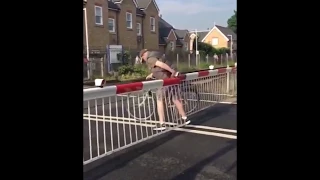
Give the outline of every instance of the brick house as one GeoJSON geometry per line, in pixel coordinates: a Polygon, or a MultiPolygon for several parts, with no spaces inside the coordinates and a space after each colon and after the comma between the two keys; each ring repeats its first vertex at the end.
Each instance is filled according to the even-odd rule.
{"type": "MultiPolygon", "coordinates": [[[[88,21],[89,46],[94,48],[99,47],[104,49],[108,45],[122,45],[126,49],[139,50],[143,48],[158,49],[158,29],[157,25],[159,20],[159,10],[155,0],[91,0],[86,4],[88,21]]],[[[84,33],[84,44],[86,44],[85,37],[85,30],[84,33]]]]}
{"type": "MultiPolygon", "coordinates": [[[[87,14],[88,37],[88,40],[90,49],[105,49],[106,45],[109,43],[108,28],[108,1],[104,0],[89,0],[88,2],[87,0],[85,7],[87,14]]],[[[86,44],[86,37],[85,22],[85,18],[83,18],[83,41],[84,47],[86,44]]]]}
{"type": "Polygon", "coordinates": [[[180,52],[187,52],[189,48],[189,34],[188,30],[183,30],[174,28],[172,25],[167,22],[162,18],[160,18],[159,23],[159,49],[163,52],[173,51],[180,52]]]}
{"type": "MultiPolygon", "coordinates": [[[[232,49],[235,53],[237,49],[237,35],[230,29],[229,28],[217,25],[213,25],[215,26],[210,30],[197,32],[198,36],[200,42],[204,42],[212,45],[213,47],[218,48],[230,48],[231,46],[231,40],[232,42],[232,49]]],[[[190,33],[194,33],[196,32],[192,32],[190,33]]]]}

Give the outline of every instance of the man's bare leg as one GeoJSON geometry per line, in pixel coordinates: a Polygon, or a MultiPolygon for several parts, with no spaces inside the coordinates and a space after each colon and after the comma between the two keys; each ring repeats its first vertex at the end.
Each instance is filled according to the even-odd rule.
{"type": "Polygon", "coordinates": [[[157,109],[158,113],[159,121],[160,122],[154,130],[163,130],[165,129],[164,112],[163,97],[163,92],[160,90],[158,90],[157,95],[157,109]]]}
{"type": "Polygon", "coordinates": [[[187,120],[187,117],[185,111],[181,102],[179,99],[174,99],[173,102],[177,108],[179,113],[184,121],[185,124],[189,124],[190,122],[190,120],[187,120]]]}

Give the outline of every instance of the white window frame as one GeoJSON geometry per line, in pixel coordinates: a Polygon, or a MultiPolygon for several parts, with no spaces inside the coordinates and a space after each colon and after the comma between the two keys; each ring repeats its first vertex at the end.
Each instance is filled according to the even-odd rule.
{"type": "Polygon", "coordinates": [[[141,36],[141,23],[137,23],[137,35],[140,36],[141,36]]]}
{"type": "Polygon", "coordinates": [[[170,45],[171,51],[174,51],[175,47],[175,45],[174,41],[170,41],[170,45]]]}
{"type": "Polygon", "coordinates": [[[100,6],[95,6],[95,24],[98,25],[103,25],[103,14],[102,7],[100,6]],[[100,16],[101,22],[102,23],[98,23],[96,18],[98,17],[96,16],[100,16]],[[97,12],[97,8],[99,8],[101,12],[101,15],[98,15],[97,12]]]}
{"type": "Polygon", "coordinates": [[[110,32],[114,33],[115,31],[115,19],[111,18],[108,18],[108,26],[109,32],[110,32]],[[113,29],[111,30],[109,29],[109,25],[110,21],[112,21],[113,27],[113,29]]]}
{"type": "Polygon", "coordinates": [[[154,17],[150,17],[150,28],[152,32],[155,32],[155,28],[156,30],[155,25],[155,18],[154,17]]]}
{"type": "Polygon", "coordinates": [[[219,44],[219,38],[215,37],[213,38],[212,39],[211,43],[214,47],[215,46],[219,44]]]}
{"type": "Polygon", "coordinates": [[[126,12],[126,22],[126,26],[129,30],[130,29],[134,28],[132,26],[134,25],[132,24],[133,18],[132,13],[126,12]],[[130,20],[130,27],[127,26],[129,24],[127,24],[130,20]],[[128,16],[129,15],[130,15],[130,19],[127,18],[128,16]]]}

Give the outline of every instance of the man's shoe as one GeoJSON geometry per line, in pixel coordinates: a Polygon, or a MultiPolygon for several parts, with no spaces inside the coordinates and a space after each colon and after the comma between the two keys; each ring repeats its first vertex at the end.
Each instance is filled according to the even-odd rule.
{"type": "Polygon", "coordinates": [[[182,119],[182,123],[186,125],[190,124],[191,121],[187,119],[182,119]]]}
{"type": "Polygon", "coordinates": [[[161,131],[166,129],[166,125],[164,123],[160,124],[161,123],[155,125],[157,126],[152,130],[160,130],[161,131]]]}

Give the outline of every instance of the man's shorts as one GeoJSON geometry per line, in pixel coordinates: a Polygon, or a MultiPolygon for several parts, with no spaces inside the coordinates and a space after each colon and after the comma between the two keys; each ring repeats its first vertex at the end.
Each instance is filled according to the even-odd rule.
{"type": "Polygon", "coordinates": [[[162,89],[157,90],[156,95],[157,93],[157,99],[161,99],[165,98],[166,100],[169,99],[175,100],[177,99],[181,99],[180,93],[181,94],[180,86],[178,85],[173,85],[175,86],[165,87],[160,88],[162,89]]]}

